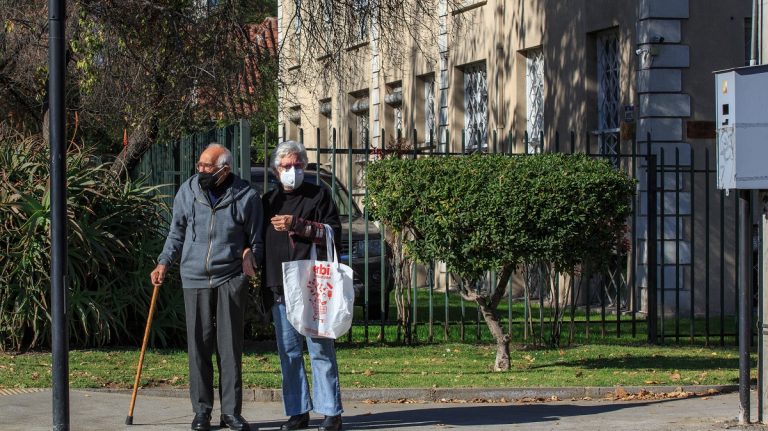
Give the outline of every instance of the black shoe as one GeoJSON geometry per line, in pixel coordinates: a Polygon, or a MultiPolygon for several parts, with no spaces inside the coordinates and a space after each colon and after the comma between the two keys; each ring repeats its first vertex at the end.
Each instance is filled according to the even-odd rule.
{"type": "Polygon", "coordinates": [[[237,414],[232,415],[226,414],[221,415],[220,427],[227,427],[231,430],[242,431],[249,431],[250,427],[248,423],[241,415],[237,414]]]}
{"type": "Polygon", "coordinates": [[[191,429],[198,431],[206,431],[210,430],[211,424],[210,426],[210,421],[211,417],[210,414],[204,413],[196,413],[196,414],[191,424],[191,429]]]}
{"type": "Polygon", "coordinates": [[[341,415],[337,415],[335,416],[325,416],[325,418],[318,428],[318,431],[335,431],[342,430],[342,422],[341,415]]]}
{"type": "Polygon", "coordinates": [[[281,431],[287,431],[303,429],[307,428],[309,423],[310,416],[308,412],[303,414],[295,415],[291,416],[288,421],[282,424],[280,428],[281,431]]]}

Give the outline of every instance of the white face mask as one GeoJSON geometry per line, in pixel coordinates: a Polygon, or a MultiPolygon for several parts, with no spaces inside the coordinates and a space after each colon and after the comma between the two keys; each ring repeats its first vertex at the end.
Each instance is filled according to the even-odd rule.
{"type": "Polygon", "coordinates": [[[303,169],[299,168],[291,167],[290,169],[284,170],[280,173],[280,180],[285,189],[290,190],[294,190],[301,186],[302,182],[303,184],[304,173],[303,169]]]}

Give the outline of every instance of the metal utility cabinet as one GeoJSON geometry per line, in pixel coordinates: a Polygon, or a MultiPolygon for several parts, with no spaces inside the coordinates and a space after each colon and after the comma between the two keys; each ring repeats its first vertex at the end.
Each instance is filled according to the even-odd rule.
{"type": "Polygon", "coordinates": [[[730,69],[716,72],[716,117],[718,162],[717,185],[718,189],[768,189],[768,64],[730,69]]]}

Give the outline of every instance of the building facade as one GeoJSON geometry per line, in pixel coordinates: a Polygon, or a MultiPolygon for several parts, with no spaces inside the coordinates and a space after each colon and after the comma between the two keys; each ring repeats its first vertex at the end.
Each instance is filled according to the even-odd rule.
{"type": "MultiPolygon", "coordinates": [[[[749,64],[752,0],[582,0],[460,1],[439,0],[431,31],[417,41],[407,31],[395,57],[382,42],[374,21],[360,33],[360,43],[346,49],[347,60],[358,66],[345,79],[289,80],[281,92],[281,139],[303,139],[307,148],[334,146],[338,148],[360,148],[367,143],[373,148],[389,148],[399,135],[421,147],[444,151],[505,151],[524,152],[553,151],[556,146],[611,156],[646,151],[649,134],[652,141],[651,152],[665,155],[658,164],[676,167],[660,177],[664,196],[674,191],[663,204],[659,245],[660,286],[666,293],[673,286],[696,290],[695,274],[703,269],[705,255],[731,266],[712,276],[711,283],[721,282],[725,291],[716,309],[730,314],[734,308],[733,244],[703,247],[705,230],[689,227],[706,218],[702,192],[711,184],[694,185],[679,177],[680,166],[689,167],[708,150],[714,159],[716,127],[713,71],[749,64]]],[[[631,167],[639,182],[637,216],[633,230],[638,256],[630,275],[640,288],[647,285],[647,208],[643,209],[645,172],[641,163],[631,167]]],[[[286,53],[300,48],[303,28],[295,6],[302,0],[281,0],[279,6],[279,40],[286,53]]],[[[701,315],[709,305],[702,294],[675,305],[677,310],[692,310],[701,315]]],[[[323,61],[322,55],[307,56],[311,59],[280,70],[315,70],[323,61]]],[[[360,170],[364,156],[355,155],[352,188],[364,186],[360,170]]],[[[732,210],[727,208],[722,223],[726,238],[734,238],[732,210]]],[[[728,203],[715,193],[709,205],[728,207],[728,203]]],[[[321,163],[330,163],[328,156],[320,156],[321,163]]],[[[347,172],[339,172],[346,182],[347,172]]]]}

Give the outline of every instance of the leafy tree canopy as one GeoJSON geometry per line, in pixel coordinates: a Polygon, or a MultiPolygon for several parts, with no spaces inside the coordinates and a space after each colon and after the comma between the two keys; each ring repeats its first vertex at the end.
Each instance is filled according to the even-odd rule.
{"type": "MultiPolygon", "coordinates": [[[[251,21],[267,14],[275,5],[274,0],[242,0],[220,1],[216,7],[200,6],[206,2],[187,0],[165,0],[148,2],[143,0],[76,0],[67,3],[67,109],[68,135],[100,144],[104,153],[120,153],[115,173],[120,174],[135,163],[146,149],[164,136],[175,136],[215,120],[225,121],[249,115],[277,115],[259,110],[262,98],[273,98],[277,61],[271,25],[266,34],[254,28],[251,21]],[[128,150],[123,152],[123,129],[128,133],[128,150]]],[[[45,133],[47,108],[47,6],[44,0],[0,0],[0,118],[17,129],[45,133]]]]}

